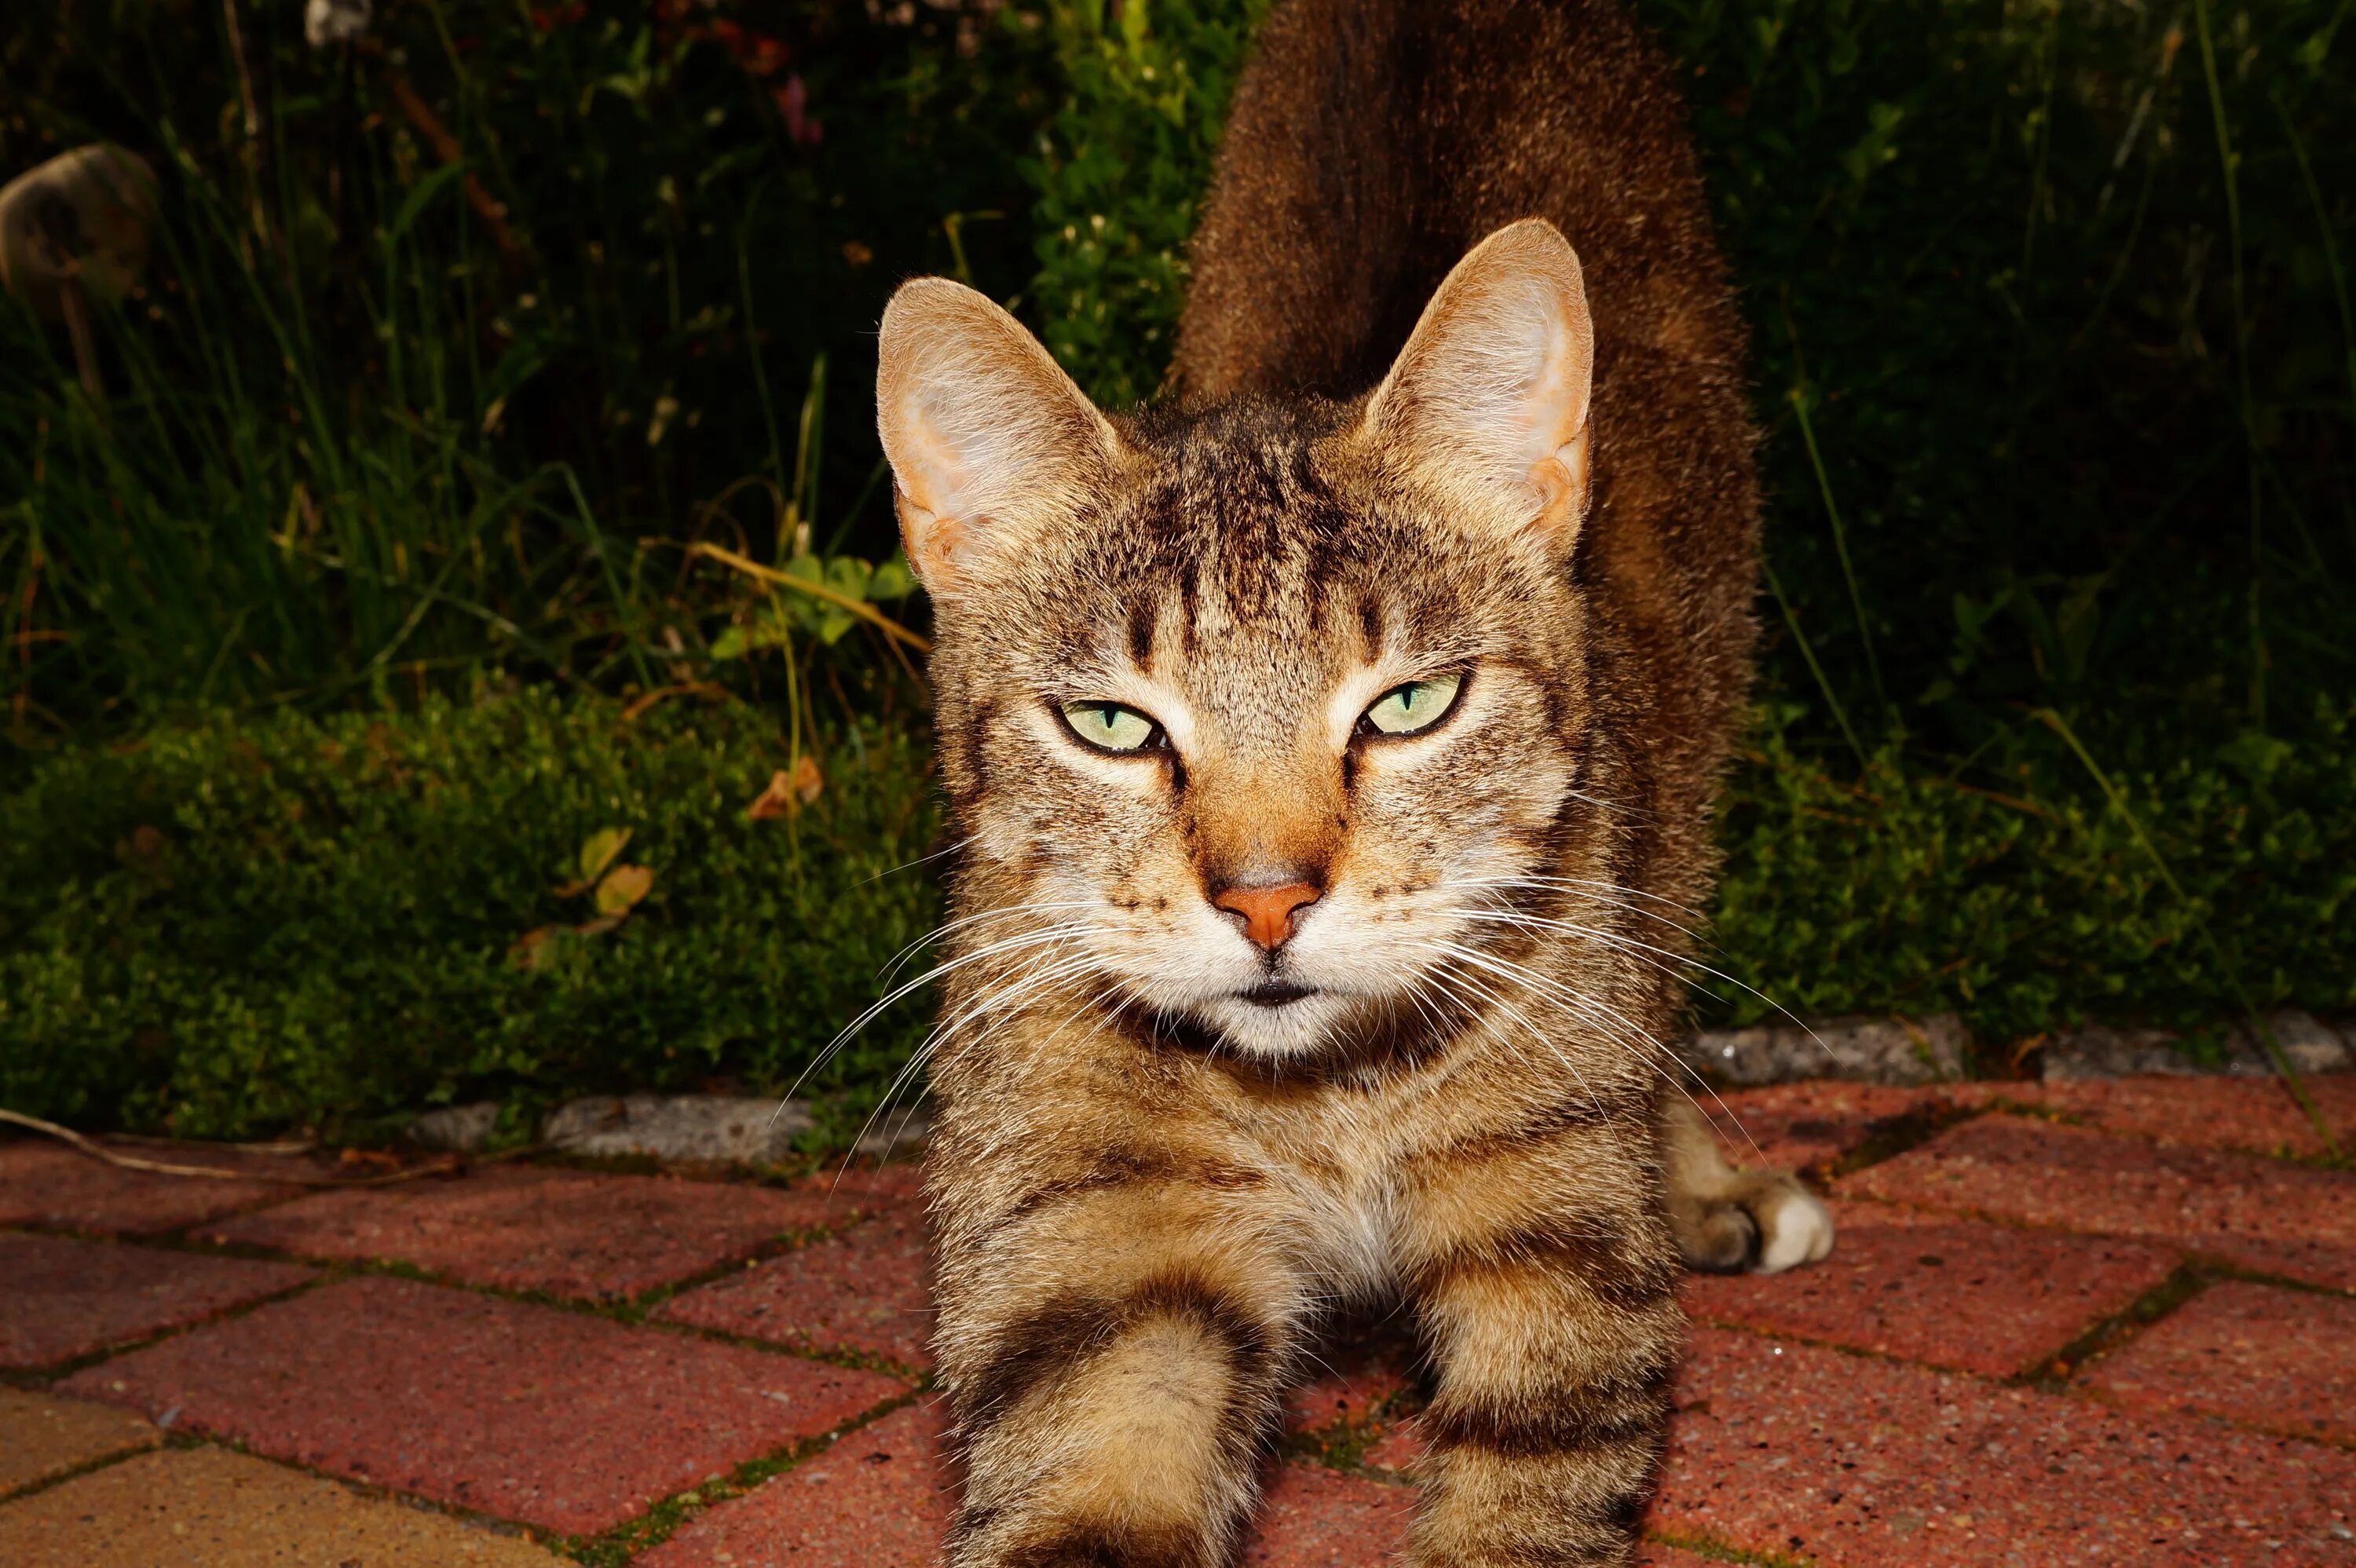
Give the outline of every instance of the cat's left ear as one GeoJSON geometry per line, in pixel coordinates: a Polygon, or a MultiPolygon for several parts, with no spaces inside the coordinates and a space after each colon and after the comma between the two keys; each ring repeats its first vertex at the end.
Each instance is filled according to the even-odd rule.
{"type": "Polygon", "coordinates": [[[1444,279],[1389,373],[1369,400],[1356,434],[1378,462],[1436,490],[1462,523],[1508,535],[1529,533],[1566,554],[1581,522],[1590,491],[1589,417],[1594,336],[1579,261],[1571,246],[1549,222],[1533,219],[1501,229],[1468,253],[1444,279]]]}
{"type": "Polygon", "coordinates": [[[894,496],[909,560],[935,599],[953,598],[991,571],[1012,563],[1027,540],[1083,507],[1110,482],[1126,451],[1119,434],[1032,335],[988,297],[946,279],[924,278],[903,284],[888,304],[881,326],[877,389],[879,434],[894,475],[894,496]]]}

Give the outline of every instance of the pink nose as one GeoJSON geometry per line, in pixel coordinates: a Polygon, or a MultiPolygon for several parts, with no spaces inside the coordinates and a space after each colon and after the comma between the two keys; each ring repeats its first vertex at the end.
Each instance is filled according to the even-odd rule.
{"type": "Polygon", "coordinates": [[[1230,887],[1216,893],[1212,900],[1215,907],[1243,916],[1248,938],[1265,950],[1272,952],[1292,935],[1294,912],[1317,901],[1322,891],[1305,881],[1270,887],[1230,887]]]}

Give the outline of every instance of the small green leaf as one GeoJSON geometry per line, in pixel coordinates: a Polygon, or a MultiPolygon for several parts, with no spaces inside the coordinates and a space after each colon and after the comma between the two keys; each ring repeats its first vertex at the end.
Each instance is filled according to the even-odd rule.
{"type": "Polygon", "coordinates": [[[603,874],[631,839],[633,830],[625,827],[604,829],[591,836],[581,849],[578,864],[583,881],[594,881],[603,874]]]}

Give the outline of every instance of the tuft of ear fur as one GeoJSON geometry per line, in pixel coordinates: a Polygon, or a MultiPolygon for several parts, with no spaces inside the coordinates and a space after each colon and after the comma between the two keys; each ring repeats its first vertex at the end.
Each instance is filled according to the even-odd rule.
{"type": "Polygon", "coordinates": [[[982,570],[1076,509],[1110,480],[1125,452],[1119,433],[1016,319],[980,293],[944,278],[920,278],[903,284],[886,306],[881,327],[877,390],[878,432],[894,476],[894,496],[909,560],[935,598],[953,597],[982,570]]]}
{"type": "Polygon", "coordinates": [[[1465,524],[1510,535],[1532,529],[1553,549],[1567,552],[1577,534],[1589,493],[1588,420],[1593,366],[1593,333],[1578,256],[1561,232],[1545,219],[1530,219],[1500,229],[1462,257],[1440,286],[1391,369],[1366,404],[1356,435],[1382,463],[1438,492],[1465,524]]]}

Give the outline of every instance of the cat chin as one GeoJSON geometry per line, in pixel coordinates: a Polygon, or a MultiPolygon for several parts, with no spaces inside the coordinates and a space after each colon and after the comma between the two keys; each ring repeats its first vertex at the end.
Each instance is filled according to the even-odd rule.
{"type": "Polygon", "coordinates": [[[1355,1010],[1349,999],[1323,990],[1275,1006],[1237,997],[1198,1003],[1194,1010],[1202,1025],[1217,1036],[1226,1049],[1245,1056],[1273,1061],[1290,1061],[1325,1053],[1355,1010]]]}

